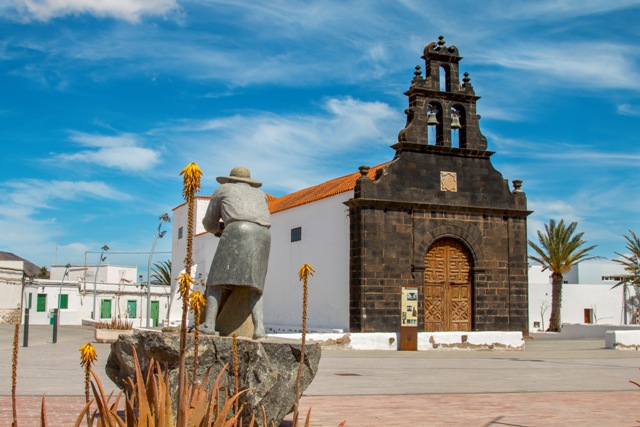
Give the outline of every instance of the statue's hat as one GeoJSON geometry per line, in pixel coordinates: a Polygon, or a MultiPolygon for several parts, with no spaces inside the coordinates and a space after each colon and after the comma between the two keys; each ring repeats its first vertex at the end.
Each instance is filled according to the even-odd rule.
{"type": "Polygon", "coordinates": [[[249,169],[239,166],[233,168],[228,176],[223,176],[215,178],[219,183],[223,184],[227,183],[240,182],[247,183],[253,187],[257,188],[263,185],[258,181],[251,178],[249,169]]]}

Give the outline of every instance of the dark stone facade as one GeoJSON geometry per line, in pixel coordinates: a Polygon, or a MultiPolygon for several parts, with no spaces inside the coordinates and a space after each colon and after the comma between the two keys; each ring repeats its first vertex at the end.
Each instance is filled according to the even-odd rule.
{"type": "MultiPolygon", "coordinates": [[[[459,242],[468,256],[470,293],[467,298],[469,322],[465,330],[528,331],[528,293],[526,219],[529,214],[520,181],[516,180],[512,191],[501,174],[492,166],[486,140],[480,131],[474,90],[466,73],[460,85],[458,69],[459,56],[456,46],[447,47],[442,38],[425,47],[426,77],[417,66],[410,89],[405,93],[409,99],[406,127],[400,132],[393,160],[378,170],[374,181],[366,176],[368,168],[362,166],[353,197],[348,203],[350,219],[350,329],[355,332],[398,331],[400,327],[401,287],[417,287],[420,295],[418,307],[419,331],[425,330],[425,304],[433,309],[432,301],[424,297],[426,277],[433,277],[425,257],[435,242],[459,242]]],[[[450,316],[449,309],[443,309],[436,316],[450,316]]],[[[434,330],[448,330],[446,321],[434,330]]],[[[442,279],[443,290],[449,285],[442,279]]]]}

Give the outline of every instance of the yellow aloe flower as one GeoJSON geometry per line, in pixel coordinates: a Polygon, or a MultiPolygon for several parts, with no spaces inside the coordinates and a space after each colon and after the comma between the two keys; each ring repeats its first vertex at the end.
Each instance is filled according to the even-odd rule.
{"type": "Polygon", "coordinates": [[[184,175],[183,180],[184,185],[183,188],[183,195],[186,200],[192,198],[195,192],[199,191],[200,187],[200,183],[202,172],[198,165],[192,162],[183,169],[180,173],[180,175],[184,175]]]}
{"type": "Polygon", "coordinates": [[[205,307],[206,301],[204,297],[201,292],[197,291],[199,292],[193,292],[190,296],[190,309],[194,314],[197,313],[201,313],[203,308],[205,307]]]}
{"type": "Polygon", "coordinates": [[[97,355],[95,347],[89,342],[78,348],[81,353],[81,366],[87,367],[91,367],[97,359],[97,355]]]}
{"type": "Polygon", "coordinates": [[[191,289],[191,285],[196,283],[194,279],[190,275],[186,273],[182,273],[177,280],[179,285],[178,292],[183,299],[187,299],[191,289]]]}
{"type": "Polygon", "coordinates": [[[299,278],[301,281],[307,279],[310,274],[312,276],[315,271],[311,266],[307,264],[303,264],[300,269],[299,274],[299,278]]]}

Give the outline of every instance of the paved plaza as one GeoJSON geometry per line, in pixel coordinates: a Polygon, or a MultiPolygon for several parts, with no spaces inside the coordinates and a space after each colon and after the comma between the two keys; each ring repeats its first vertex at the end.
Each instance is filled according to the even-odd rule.
{"type": "MultiPolygon", "coordinates": [[[[640,353],[633,351],[617,351],[604,349],[604,340],[584,339],[561,339],[538,336],[526,342],[525,351],[445,352],[415,352],[324,350],[318,374],[302,399],[302,413],[312,408],[310,425],[315,427],[336,426],[344,419],[349,426],[559,426],[577,425],[600,426],[638,426],[640,390],[628,380],[640,380],[640,353]]],[[[22,333],[20,339],[17,394],[20,426],[38,426],[41,396],[46,393],[48,426],[72,426],[84,402],[83,371],[79,364],[79,347],[92,339],[93,330],[87,327],[65,326],[60,328],[57,344],[52,344],[51,326],[31,326],[29,347],[22,347],[22,333]]],[[[13,326],[0,325],[0,388],[0,426],[9,426],[11,421],[11,350],[13,326]]],[[[107,392],[115,389],[104,373],[104,367],[111,345],[94,343],[98,353],[97,369],[107,392]]],[[[290,416],[283,421],[282,427],[291,426],[290,416]]]]}

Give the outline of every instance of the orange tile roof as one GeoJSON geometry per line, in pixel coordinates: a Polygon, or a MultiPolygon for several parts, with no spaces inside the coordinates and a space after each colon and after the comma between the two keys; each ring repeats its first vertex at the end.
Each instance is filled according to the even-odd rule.
{"type": "MultiPolygon", "coordinates": [[[[310,203],[354,189],[357,179],[361,176],[360,172],[356,172],[345,176],[333,179],[317,185],[277,198],[272,195],[267,194],[268,203],[271,214],[289,209],[310,203]]],[[[371,167],[367,175],[369,178],[374,179],[377,171],[390,162],[371,167]]],[[[199,199],[210,199],[211,196],[195,196],[199,199]]],[[[185,203],[173,208],[174,211],[184,205],[185,203]]]]}
{"type": "MultiPolygon", "coordinates": [[[[333,179],[315,186],[300,190],[296,192],[269,201],[269,209],[272,214],[309,203],[310,203],[351,190],[355,189],[356,180],[361,176],[360,172],[356,172],[349,175],[333,179]]],[[[377,166],[371,167],[367,175],[369,178],[374,179],[377,170],[389,162],[377,166]]]]}

